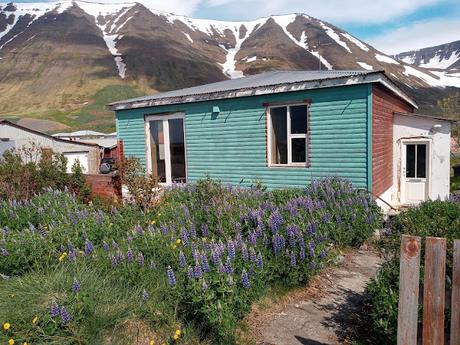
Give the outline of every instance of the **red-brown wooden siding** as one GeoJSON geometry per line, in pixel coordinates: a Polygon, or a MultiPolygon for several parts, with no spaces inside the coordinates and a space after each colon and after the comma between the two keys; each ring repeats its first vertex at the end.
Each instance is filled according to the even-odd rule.
{"type": "Polygon", "coordinates": [[[393,182],[393,112],[413,112],[413,107],[394,95],[388,90],[378,85],[373,85],[372,100],[372,191],[374,195],[379,196],[391,187],[393,182]]]}

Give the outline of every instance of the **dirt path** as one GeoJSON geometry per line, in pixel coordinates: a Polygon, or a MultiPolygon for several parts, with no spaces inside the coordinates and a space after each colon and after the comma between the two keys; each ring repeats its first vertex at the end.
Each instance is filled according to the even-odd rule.
{"type": "Polygon", "coordinates": [[[359,309],[362,301],[362,294],[366,284],[375,274],[382,260],[375,252],[368,250],[358,250],[346,254],[339,265],[328,269],[312,281],[307,288],[294,291],[266,309],[259,307],[254,308],[248,319],[252,334],[259,345],[310,345],[343,344],[360,315],[359,309]]]}

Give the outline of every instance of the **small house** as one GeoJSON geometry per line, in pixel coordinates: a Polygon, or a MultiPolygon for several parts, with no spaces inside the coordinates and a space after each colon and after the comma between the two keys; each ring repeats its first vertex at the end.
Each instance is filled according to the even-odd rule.
{"type": "Polygon", "coordinates": [[[41,132],[25,127],[16,124],[6,120],[0,120],[0,158],[7,149],[19,149],[25,147],[30,147],[33,145],[42,149],[49,149],[57,153],[62,153],[67,159],[67,172],[71,172],[73,164],[78,160],[84,173],[95,174],[99,173],[99,168],[101,153],[101,147],[97,144],[72,141],[51,136],[41,132]]]}
{"type": "Polygon", "coordinates": [[[355,186],[369,190],[384,207],[417,203],[425,199],[447,198],[449,194],[449,147],[451,122],[444,120],[415,114],[418,105],[382,71],[276,71],[168,92],[113,103],[108,106],[115,111],[118,139],[123,141],[125,155],[138,157],[148,172],[154,174],[166,185],[195,181],[207,175],[232,185],[250,186],[258,179],[269,188],[302,187],[314,179],[330,176],[339,176],[352,181],[355,186]]]}

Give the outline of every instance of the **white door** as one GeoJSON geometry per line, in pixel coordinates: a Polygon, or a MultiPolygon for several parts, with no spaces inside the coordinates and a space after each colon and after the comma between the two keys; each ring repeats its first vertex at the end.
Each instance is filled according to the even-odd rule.
{"type": "Polygon", "coordinates": [[[183,114],[172,114],[168,115],[150,116],[146,117],[146,134],[147,156],[147,164],[148,172],[157,177],[160,183],[170,185],[173,183],[186,183],[186,160],[184,127],[183,114]]]}
{"type": "Polygon", "coordinates": [[[82,168],[83,173],[87,173],[89,169],[88,168],[88,152],[66,152],[68,153],[64,153],[64,155],[67,159],[67,173],[71,173],[72,171],[72,167],[77,160],[82,168]]]}
{"type": "Polygon", "coordinates": [[[402,151],[401,168],[402,166],[401,177],[401,202],[404,204],[416,204],[426,200],[429,198],[429,188],[430,178],[429,174],[430,170],[429,163],[429,152],[430,146],[429,142],[414,141],[412,142],[403,142],[402,151]]]}

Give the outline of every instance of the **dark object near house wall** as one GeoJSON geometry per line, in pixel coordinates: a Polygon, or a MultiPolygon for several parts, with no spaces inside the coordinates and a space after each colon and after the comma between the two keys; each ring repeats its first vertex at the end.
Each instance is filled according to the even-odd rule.
{"type": "Polygon", "coordinates": [[[460,177],[460,165],[455,165],[454,167],[453,165],[454,176],[456,177],[460,177]]]}
{"type": "Polygon", "coordinates": [[[116,163],[114,158],[102,158],[99,170],[100,170],[100,173],[105,174],[107,174],[115,170],[115,163],[116,163]]]}

